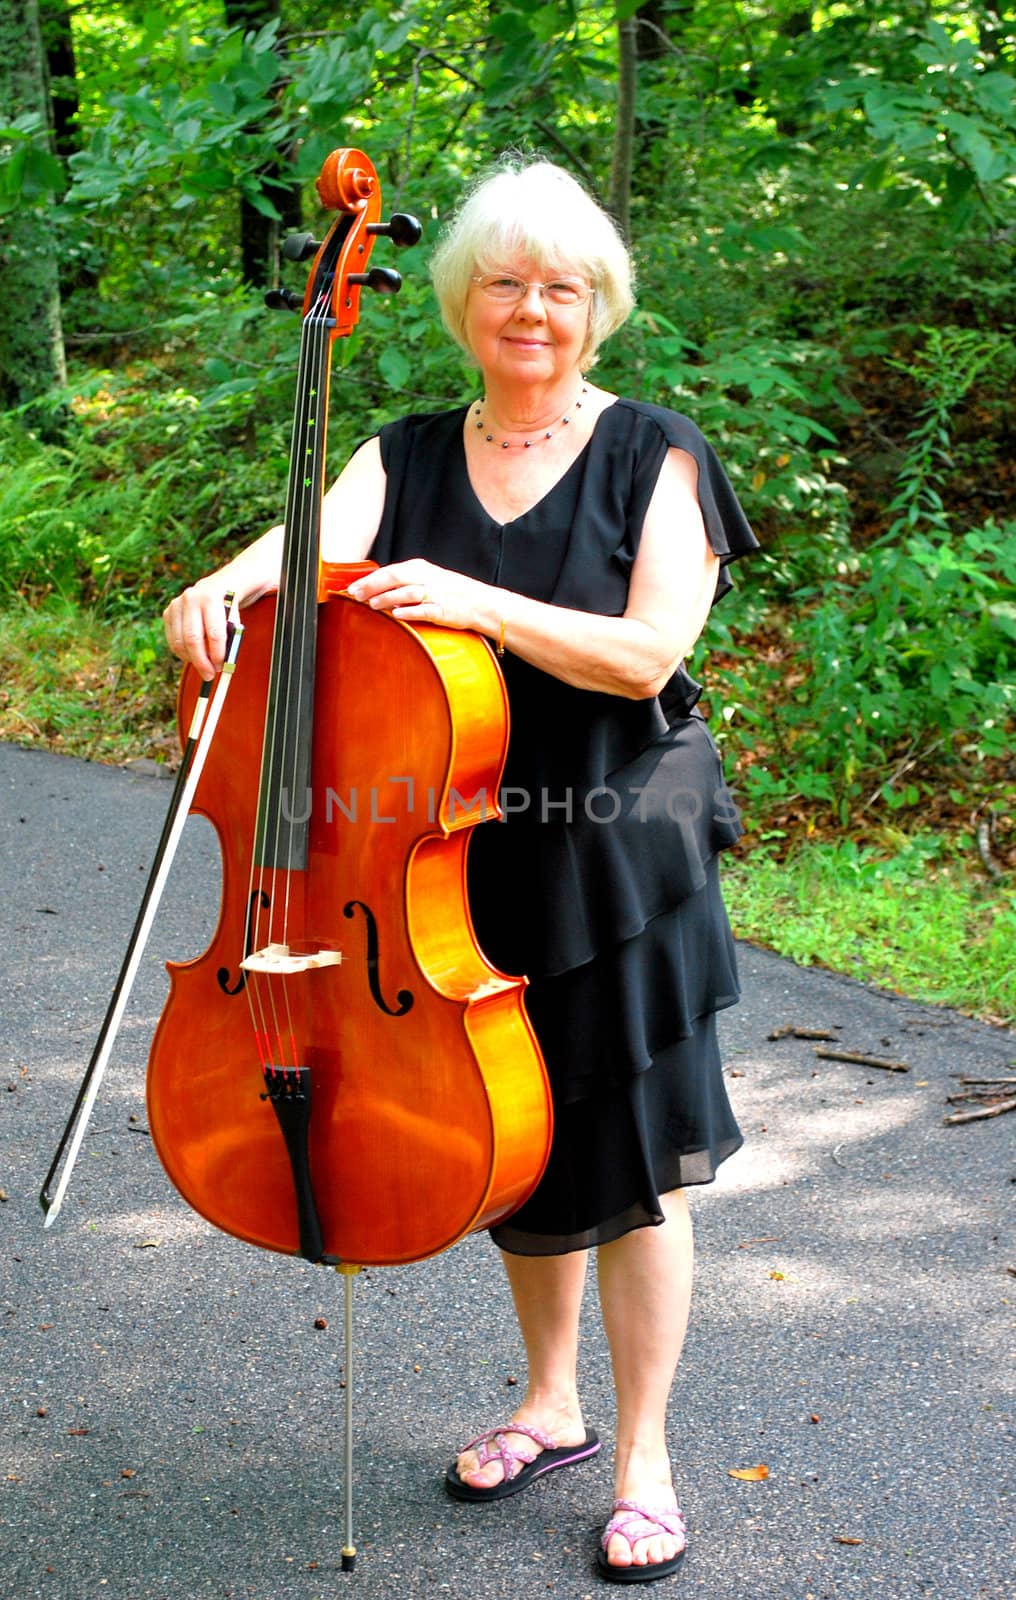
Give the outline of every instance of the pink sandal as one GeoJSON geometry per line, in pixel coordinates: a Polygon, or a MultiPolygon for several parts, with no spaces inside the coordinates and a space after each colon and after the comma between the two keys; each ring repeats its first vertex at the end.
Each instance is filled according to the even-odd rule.
{"type": "Polygon", "coordinates": [[[629,1500],[616,1500],[613,1505],[611,1518],[605,1529],[597,1555],[599,1575],[609,1581],[624,1583],[649,1582],[664,1578],[675,1571],[684,1554],[686,1542],[686,1531],[683,1515],[677,1507],[657,1510],[629,1500]],[[637,1541],[668,1533],[681,1541],[681,1547],[674,1556],[664,1561],[620,1566],[610,1563],[606,1554],[610,1539],[618,1533],[628,1542],[633,1554],[637,1541]]]}
{"type": "Polygon", "coordinates": [[[447,1468],[445,1482],[447,1490],[456,1499],[473,1502],[499,1500],[519,1492],[540,1476],[559,1467],[575,1464],[597,1453],[601,1443],[594,1432],[587,1430],[585,1440],[578,1444],[560,1447],[548,1436],[536,1429],[515,1421],[501,1427],[489,1430],[464,1446],[463,1450],[477,1448],[478,1468],[496,1459],[500,1461],[503,1477],[499,1483],[486,1487],[469,1485],[459,1476],[456,1459],[447,1468]],[[524,1435],[541,1447],[534,1456],[524,1456],[507,1444],[505,1435],[512,1433],[524,1435]]]}

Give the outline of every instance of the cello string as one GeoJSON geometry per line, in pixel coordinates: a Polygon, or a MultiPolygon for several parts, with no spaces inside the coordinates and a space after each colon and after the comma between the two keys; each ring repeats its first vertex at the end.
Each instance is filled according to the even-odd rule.
{"type": "MultiPolygon", "coordinates": [[[[264,899],[268,899],[267,942],[288,945],[294,874],[299,843],[297,812],[306,805],[307,795],[297,795],[302,753],[298,747],[303,717],[304,680],[312,663],[316,634],[320,512],[314,516],[314,501],[323,478],[324,404],[331,286],[324,285],[302,323],[293,423],[292,450],[286,519],[284,575],[276,615],[269,704],[271,737],[264,740],[255,836],[262,839],[262,856],[269,855],[267,835],[274,828],[270,859],[277,873],[282,862],[285,879],[279,937],[275,895],[264,894],[265,866],[262,860],[257,893],[254,888],[255,862],[252,857],[250,900],[256,934],[251,947],[262,948],[264,899]],[[289,814],[284,817],[283,799],[288,789],[279,783],[288,776],[289,814]],[[284,820],[289,834],[281,838],[284,820]]],[[[259,1016],[266,1045],[270,1031],[274,1033],[277,1060],[284,1061],[282,1011],[296,1066],[295,1026],[289,986],[282,980],[280,1006],[278,985],[251,972],[247,986],[252,1025],[257,1036],[259,1016]],[[270,1010],[273,1028],[266,1026],[270,1010]]],[[[311,777],[311,761],[308,753],[306,770],[311,777]]]]}
{"type": "MultiPolygon", "coordinates": [[[[294,428],[289,527],[285,629],[288,680],[276,709],[276,724],[281,709],[282,728],[275,742],[284,770],[274,775],[291,780],[279,790],[276,786],[274,862],[285,862],[281,939],[275,928],[275,902],[269,917],[273,940],[288,945],[292,894],[299,837],[297,817],[308,797],[298,794],[302,751],[298,743],[304,724],[304,685],[309,657],[312,665],[316,620],[318,548],[313,502],[319,446],[310,429],[317,429],[321,404],[321,362],[327,342],[323,336],[328,297],[323,290],[305,321],[307,340],[301,340],[301,354],[308,350],[310,358],[301,362],[299,406],[294,428]],[[312,454],[312,473],[307,480],[306,455],[312,454]],[[281,802],[288,791],[288,812],[281,802]]],[[[281,1005],[278,1000],[279,984],[269,984],[280,1061],[285,1056],[279,1012],[283,1012],[286,1040],[292,1045],[293,1065],[298,1066],[290,985],[281,979],[281,1005]]]]}
{"type": "MultiPolygon", "coordinates": [[[[291,905],[298,849],[306,868],[305,846],[300,850],[301,831],[308,823],[296,819],[306,805],[313,806],[313,793],[298,795],[300,770],[305,758],[308,783],[312,776],[312,751],[303,752],[299,742],[304,732],[312,738],[313,686],[312,673],[316,640],[317,580],[319,561],[319,514],[315,514],[315,486],[320,476],[320,431],[322,362],[327,349],[326,312],[330,299],[323,293],[307,319],[311,322],[309,380],[303,415],[304,434],[298,442],[294,439],[294,474],[299,523],[294,590],[293,637],[291,641],[291,688],[285,699],[285,734],[281,749],[288,752],[290,768],[288,832],[286,843],[286,883],[283,915],[284,942],[288,942],[291,905]],[[309,691],[308,717],[304,716],[305,680],[309,691]],[[290,738],[290,716],[297,736],[290,738]],[[311,457],[310,477],[305,462],[311,457]]],[[[283,982],[288,1037],[296,1057],[295,1031],[290,986],[283,982]]]]}
{"type": "Polygon", "coordinates": [[[309,314],[311,351],[310,384],[305,399],[302,437],[294,442],[294,473],[299,521],[299,541],[295,551],[297,571],[293,594],[299,597],[293,620],[294,636],[291,641],[291,685],[285,701],[286,735],[281,748],[289,753],[290,768],[288,832],[286,855],[287,871],[284,925],[288,929],[298,835],[297,809],[301,811],[309,797],[297,794],[302,752],[298,743],[304,723],[304,681],[314,654],[319,542],[313,503],[317,461],[317,408],[309,402],[319,398],[322,346],[321,298],[309,314]],[[295,722],[296,738],[290,738],[289,717],[295,722]],[[311,455],[311,476],[308,481],[306,459],[311,455]]]}
{"type": "MultiPolygon", "coordinates": [[[[283,687],[285,640],[290,624],[292,582],[290,571],[292,539],[298,512],[292,474],[287,499],[283,571],[277,604],[267,705],[266,736],[263,743],[254,836],[254,845],[260,840],[262,857],[268,855],[271,796],[275,797],[276,818],[279,810],[277,741],[280,704],[284,704],[283,687]]],[[[265,1059],[273,1055],[282,1064],[282,1038],[273,986],[254,972],[247,974],[248,1001],[255,1037],[260,1036],[259,1052],[265,1059]],[[272,1052],[272,1033],[276,1047],[272,1052]]],[[[248,942],[250,950],[258,950],[275,939],[275,895],[266,890],[267,873],[264,860],[258,860],[256,847],[252,852],[248,904],[253,919],[248,942]],[[267,899],[267,930],[264,913],[267,899]]],[[[293,439],[297,436],[306,406],[307,376],[306,338],[302,327],[293,418],[293,439]]],[[[276,835],[274,861],[278,863],[278,839],[276,835]]]]}
{"type": "MultiPolygon", "coordinates": [[[[301,406],[294,430],[291,471],[292,521],[287,589],[286,642],[287,680],[281,700],[281,730],[277,744],[282,786],[276,790],[274,862],[283,866],[284,888],[281,911],[282,929],[273,936],[288,948],[297,832],[296,812],[304,805],[304,796],[297,794],[301,757],[299,742],[303,725],[303,686],[309,606],[316,601],[316,587],[312,598],[308,585],[308,566],[312,543],[303,457],[311,421],[311,401],[315,396],[315,380],[319,365],[318,309],[321,298],[304,319],[308,337],[302,343],[301,406]],[[281,803],[288,792],[288,809],[281,803]],[[284,827],[287,831],[284,841],[280,836],[284,827]]],[[[270,985],[280,1061],[286,1057],[283,1041],[291,1045],[292,1066],[298,1066],[290,986],[283,980],[270,985]]]]}
{"type": "MultiPolygon", "coordinates": [[[[282,642],[285,632],[288,585],[288,530],[292,526],[291,505],[286,506],[286,535],[274,630],[257,807],[251,862],[251,876],[248,903],[252,910],[253,924],[248,946],[257,952],[273,939],[274,897],[265,884],[275,884],[268,876],[265,858],[267,854],[268,810],[274,785],[276,718],[282,679],[282,642]],[[267,901],[268,927],[264,928],[267,901]]],[[[268,1060],[279,1059],[278,1049],[273,1050],[269,1014],[273,1009],[270,985],[263,982],[259,973],[248,973],[247,987],[255,1034],[263,1039],[262,1053],[268,1060]]],[[[297,378],[297,391],[294,403],[294,431],[298,424],[303,363],[303,341],[302,336],[297,378]]]]}

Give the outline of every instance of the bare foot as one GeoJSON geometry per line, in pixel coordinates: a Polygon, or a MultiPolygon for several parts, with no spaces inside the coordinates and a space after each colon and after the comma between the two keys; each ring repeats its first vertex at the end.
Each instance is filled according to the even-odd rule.
{"type": "MultiPolygon", "coordinates": [[[[580,1444],[586,1439],[586,1431],[577,1402],[554,1407],[542,1406],[527,1400],[515,1412],[511,1421],[524,1424],[550,1439],[557,1448],[580,1444]]],[[[480,1467],[476,1450],[465,1450],[457,1457],[456,1468],[460,1479],[471,1487],[480,1489],[495,1487],[505,1479],[506,1474],[495,1443],[491,1441],[490,1447],[494,1454],[493,1458],[480,1467]]],[[[526,1434],[514,1433],[507,1426],[500,1435],[507,1449],[520,1459],[510,1463],[509,1478],[514,1478],[526,1463],[535,1459],[544,1447],[526,1434]]]]}
{"type": "Polygon", "coordinates": [[[621,1568],[661,1565],[676,1558],[686,1548],[683,1524],[673,1490],[664,1495],[657,1491],[653,1499],[627,1496],[615,1503],[614,1517],[622,1519],[623,1528],[613,1533],[608,1542],[606,1550],[607,1564],[621,1568]]]}
{"type": "MultiPolygon", "coordinates": [[[[616,1499],[640,1507],[650,1513],[662,1512],[681,1517],[671,1479],[669,1459],[654,1452],[641,1452],[636,1448],[629,1453],[623,1467],[619,1461],[615,1485],[616,1499]]],[[[606,1559],[609,1565],[621,1567],[655,1565],[672,1560],[685,1548],[683,1521],[673,1524],[674,1532],[661,1525],[652,1528],[646,1518],[621,1511],[627,1522],[627,1535],[618,1531],[611,1536],[606,1549],[606,1559]]]]}

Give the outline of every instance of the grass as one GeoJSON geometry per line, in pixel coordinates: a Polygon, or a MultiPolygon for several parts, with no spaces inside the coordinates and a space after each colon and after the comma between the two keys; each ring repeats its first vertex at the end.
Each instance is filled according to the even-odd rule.
{"type": "Polygon", "coordinates": [[[70,603],[53,599],[41,609],[11,600],[0,614],[0,740],[37,745],[62,753],[113,763],[144,755],[161,760],[174,759],[178,751],[173,714],[176,673],[160,644],[161,621],[129,619],[112,622],[70,603]]]}
{"type": "Polygon", "coordinates": [[[803,966],[819,965],[922,1001],[943,1004],[996,1024],[1016,1023],[1016,905],[1011,878],[989,880],[973,848],[940,834],[897,835],[888,831],[868,844],[847,837],[833,842],[801,843],[782,861],[763,847],[726,865],[725,891],[735,934],[765,946],[803,966]]]}

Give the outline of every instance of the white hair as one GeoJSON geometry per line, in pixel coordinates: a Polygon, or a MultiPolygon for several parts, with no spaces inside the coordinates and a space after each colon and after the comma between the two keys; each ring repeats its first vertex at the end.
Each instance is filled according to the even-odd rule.
{"type": "Polygon", "coordinates": [[[430,262],[430,272],[445,325],[454,339],[472,357],[465,330],[467,299],[473,274],[503,269],[518,255],[534,261],[540,271],[578,273],[593,285],[587,336],[579,361],[584,370],[593,365],[599,345],[625,321],[634,304],[632,262],[614,222],[565,169],[548,162],[523,163],[504,157],[495,172],[478,183],[443,233],[430,262]]]}

